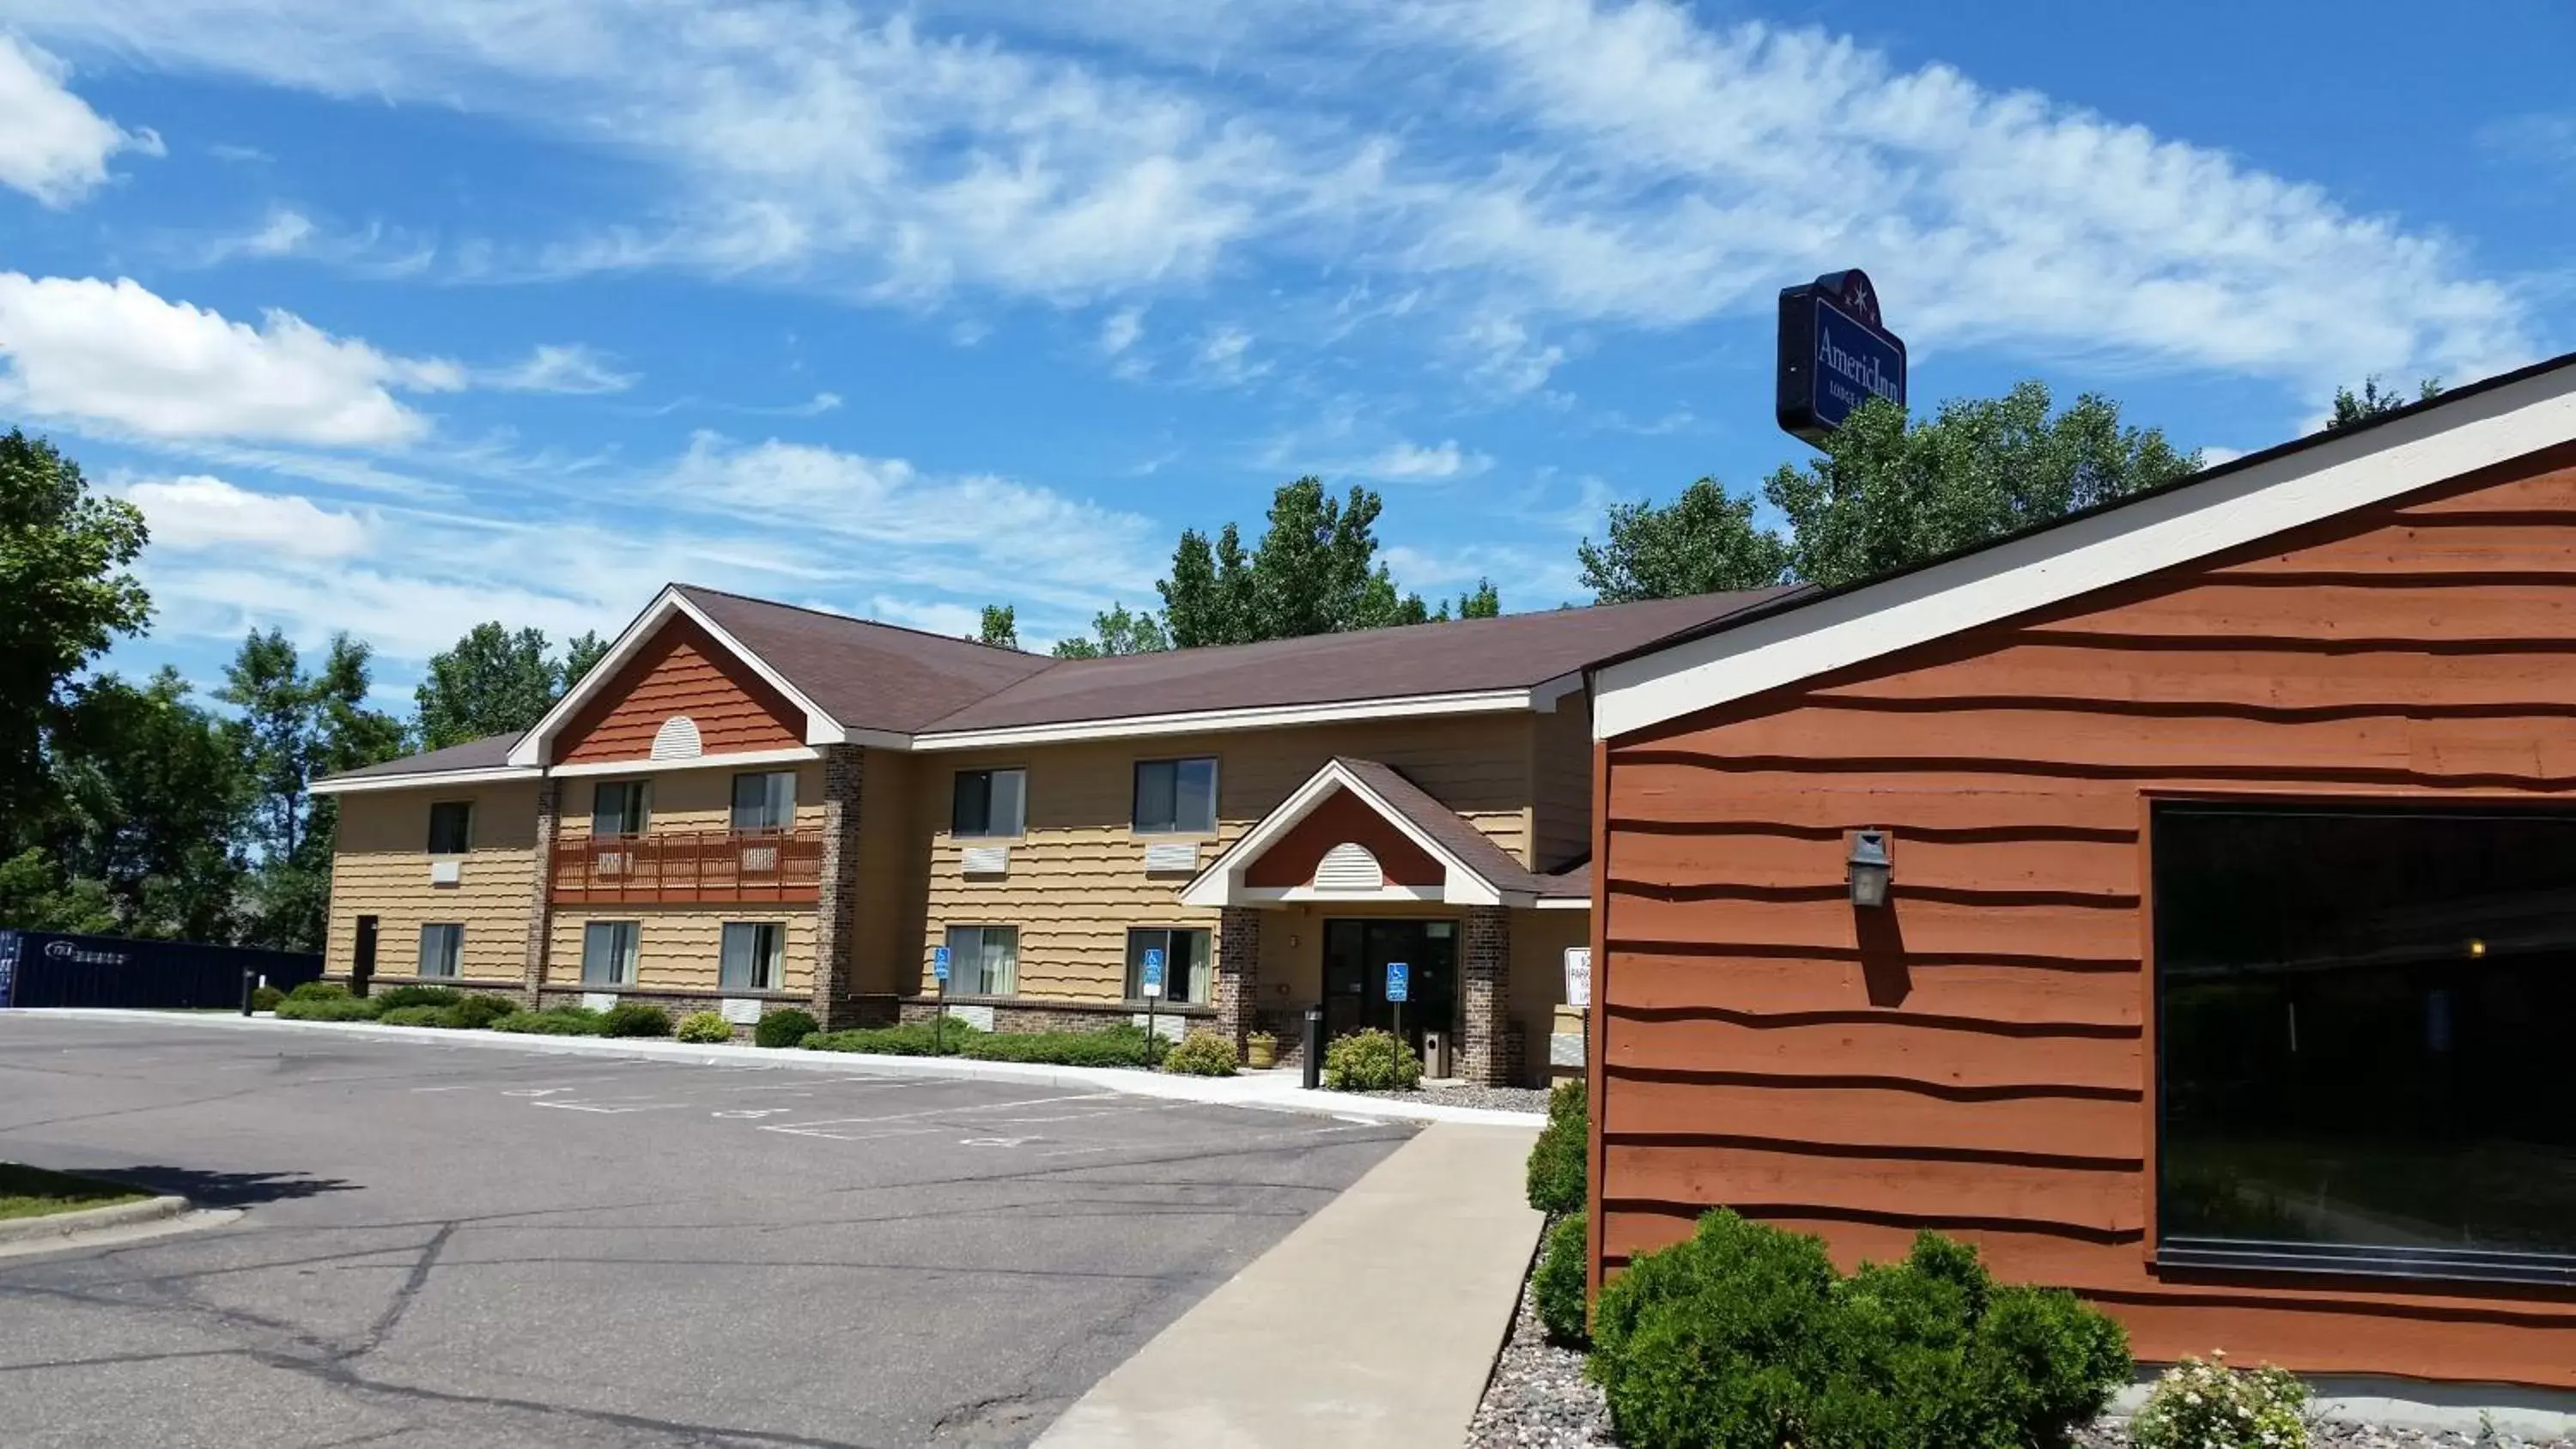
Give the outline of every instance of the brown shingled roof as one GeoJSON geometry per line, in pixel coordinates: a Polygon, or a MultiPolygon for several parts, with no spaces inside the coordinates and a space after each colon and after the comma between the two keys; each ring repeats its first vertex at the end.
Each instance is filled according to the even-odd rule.
{"type": "Polygon", "coordinates": [[[911,629],[744,597],[691,585],[676,585],[678,592],[844,727],[908,734],[1057,663],[1049,658],[911,629]]]}
{"type": "Polygon", "coordinates": [[[508,765],[507,756],[524,732],[513,732],[479,738],[452,746],[336,773],[327,777],[335,781],[433,772],[498,768],[508,765]]]}

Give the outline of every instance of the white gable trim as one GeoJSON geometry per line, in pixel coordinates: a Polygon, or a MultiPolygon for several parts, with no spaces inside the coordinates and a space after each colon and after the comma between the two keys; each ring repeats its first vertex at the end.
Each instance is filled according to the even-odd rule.
{"type": "Polygon", "coordinates": [[[1458,905],[1506,905],[1505,893],[1426,834],[1336,760],[1329,761],[1268,815],[1182,889],[1181,900],[1185,905],[1214,907],[1298,899],[1434,899],[1458,905]],[[1348,789],[1444,867],[1444,883],[1435,897],[1418,893],[1429,888],[1392,888],[1361,894],[1315,894],[1312,887],[1253,889],[1242,881],[1247,867],[1338,789],[1348,789]],[[1385,890],[1408,892],[1399,896],[1385,894],[1385,890]]]}
{"type": "Polygon", "coordinates": [[[849,736],[840,724],[759,657],[722,629],[674,586],[667,586],[618,637],[606,655],[523,736],[507,758],[512,766],[533,767],[547,764],[554,737],[581,707],[597,696],[674,614],[684,615],[705,630],[715,641],[796,706],[806,716],[805,743],[812,746],[845,742],[849,736]]]}
{"type": "Polygon", "coordinates": [[[1597,674],[1592,722],[1595,739],[1614,739],[1682,716],[2054,604],[2392,498],[2576,439],[2576,367],[2559,367],[2401,418],[1900,576],[1603,667],[1597,674]]]}
{"type": "Polygon", "coordinates": [[[330,795],[440,786],[465,786],[538,779],[544,773],[536,769],[505,766],[491,766],[448,770],[384,774],[312,781],[306,787],[306,793],[313,795],[330,795]]]}

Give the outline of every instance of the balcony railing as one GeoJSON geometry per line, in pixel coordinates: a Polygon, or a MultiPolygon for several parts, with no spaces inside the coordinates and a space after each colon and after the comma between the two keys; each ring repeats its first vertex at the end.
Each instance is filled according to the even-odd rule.
{"type": "Polygon", "coordinates": [[[819,829],[775,831],[658,831],[639,836],[588,836],[557,840],[552,861],[551,894],[553,901],[570,904],[813,903],[818,899],[822,843],[819,829]]]}

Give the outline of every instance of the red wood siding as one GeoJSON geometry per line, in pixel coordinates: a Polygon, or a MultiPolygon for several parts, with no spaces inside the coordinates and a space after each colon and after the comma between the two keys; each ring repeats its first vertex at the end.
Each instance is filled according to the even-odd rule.
{"type": "Polygon", "coordinates": [[[2151,1262],[2144,799],[2164,790],[2381,797],[2576,798],[2576,460],[2560,456],[2467,479],[2184,569],[1611,742],[1600,764],[1595,1051],[1595,1271],[1686,1235],[1697,1212],[1718,1203],[1828,1238],[1841,1261],[1900,1257],[1912,1232],[1930,1226],[1978,1243],[2003,1276],[2075,1287],[2124,1319],[2143,1359],[2219,1349],[2312,1372],[2369,1372],[2576,1387],[2576,1293],[2561,1289],[2158,1270],[2151,1262]],[[1896,867],[1892,910],[1855,912],[1843,879],[1849,830],[1891,827],[1896,867]]]}
{"type": "Polygon", "coordinates": [[[1349,791],[1338,788],[1245,869],[1246,886],[1291,888],[1311,884],[1317,865],[1330,850],[1343,843],[1358,843],[1376,857],[1385,880],[1391,885],[1436,886],[1445,882],[1445,869],[1384,816],[1349,791]]]}
{"type": "Polygon", "coordinates": [[[782,695],[685,617],[671,619],[558,734],[554,757],[556,764],[646,759],[657,733],[668,718],[684,714],[695,722],[705,754],[793,748],[804,744],[804,716],[782,695]]]}

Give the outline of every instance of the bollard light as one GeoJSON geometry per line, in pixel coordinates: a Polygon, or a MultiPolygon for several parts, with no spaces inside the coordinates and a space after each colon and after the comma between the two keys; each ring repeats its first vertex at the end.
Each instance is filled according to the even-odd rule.
{"type": "Polygon", "coordinates": [[[1856,831],[1847,864],[1847,876],[1851,901],[1855,907],[1880,908],[1886,906],[1892,874],[1889,832],[1877,828],[1856,831]]]}

